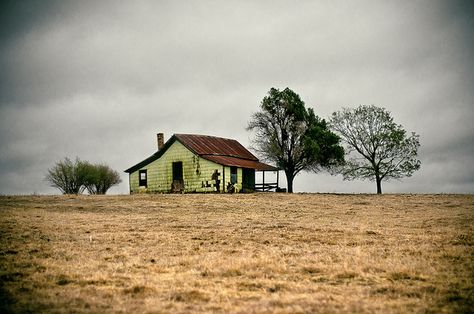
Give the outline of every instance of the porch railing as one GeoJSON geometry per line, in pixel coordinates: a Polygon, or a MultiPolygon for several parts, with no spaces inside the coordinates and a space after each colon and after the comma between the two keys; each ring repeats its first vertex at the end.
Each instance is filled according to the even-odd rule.
{"type": "Polygon", "coordinates": [[[255,183],[255,188],[254,186],[255,191],[263,192],[267,192],[273,190],[277,190],[278,188],[278,183],[255,183]]]}

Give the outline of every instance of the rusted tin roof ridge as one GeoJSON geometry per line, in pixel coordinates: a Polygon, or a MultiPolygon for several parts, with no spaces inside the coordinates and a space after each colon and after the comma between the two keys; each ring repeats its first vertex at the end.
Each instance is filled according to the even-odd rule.
{"type": "Polygon", "coordinates": [[[227,156],[256,161],[259,160],[236,140],[212,136],[191,134],[175,134],[174,136],[185,146],[192,151],[201,156],[207,155],[214,156],[227,156]]]}
{"type": "Polygon", "coordinates": [[[254,169],[262,171],[277,171],[278,168],[259,162],[258,158],[251,153],[236,140],[206,135],[186,134],[175,134],[176,139],[189,149],[201,157],[225,166],[231,166],[254,169]]]}

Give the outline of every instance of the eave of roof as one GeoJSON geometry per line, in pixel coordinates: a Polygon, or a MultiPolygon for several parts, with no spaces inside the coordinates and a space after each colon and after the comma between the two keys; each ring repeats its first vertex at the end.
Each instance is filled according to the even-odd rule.
{"type": "Polygon", "coordinates": [[[149,157],[133,166],[125,170],[124,172],[129,173],[135,172],[136,171],[150,163],[160,158],[166,151],[176,140],[176,138],[174,134],[164,145],[161,149],[149,157]]]}

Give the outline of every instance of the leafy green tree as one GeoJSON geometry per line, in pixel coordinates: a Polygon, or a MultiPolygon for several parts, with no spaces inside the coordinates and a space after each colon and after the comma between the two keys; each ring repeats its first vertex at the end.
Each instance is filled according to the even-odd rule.
{"type": "Polygon", "coordinates": [[[93,164],[87,163],[85,167],[86,167],[86,174],[84,182],[85,187],[90,194],[105,194],[113,186],[119,184],[121,180],[118,172],[112,169],[108,166],[104,164],[93,164]]]}
{"type": "Polygon", "coordinates": [[[254,113],[247,127],[248,131],[255,131],[255,136],[252,141],[253,147],[267,162],[272,162],[285,171],[289,193],[293,193],[293,182],[296,175],[303,170],[319,171],[323,168],[328,168],[343,162],[344,150],[339,144],[340,139],[337,135],[330,131],[326,121],[316,116],[312,108],[306,109],[304,103],[298,94],[288,88],[281,91],[272,87],[267,96],[263,98],[258,112],[254,113]]]}
{"type": "Polygon", "coordinates": [[[333,113],[330,122],[331,128],[341,136],[347,147],[346,163],[342,166],[340,170],[345,180],[362,179],[368,179],[376,182],[378,195],[382,193],[381,182],[391,179],[398,179],[411,176],[413,172],[420,168],[421,162],[417,158],[417,152],[420,145],[419,135],[412,133],[408,135],[401,125],[397,125],[387,110],[373,105],[369,106],[362,105],[354,109],[345,108],[341,111],[333,113]]]}
{"type": "Polygon", "coordinates": [[[57,188],[64,194],[81,194],[85,189],[84,185],[84,181],[86,174],[86,164],[82,161],[76,158],[74,162],[69,159],[68,157],[63,160],[58,162],[50,169],[48,169],[46,177],[45,176],[46,181],[50,182],[51,186],[57,188]]]}

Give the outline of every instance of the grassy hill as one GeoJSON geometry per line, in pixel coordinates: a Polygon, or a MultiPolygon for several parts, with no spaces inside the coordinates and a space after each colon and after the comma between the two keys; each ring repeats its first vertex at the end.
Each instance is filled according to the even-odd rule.
{"type": "Polygon", "coordinates": [[[437,312],[469,312],[474,310],[473,263],[474,195],[381,195],[283,194],[264,193],[240,195],[193,194],[176,195],[90,196],[0,196],[0,312],[220,312],[437,312]]]}

